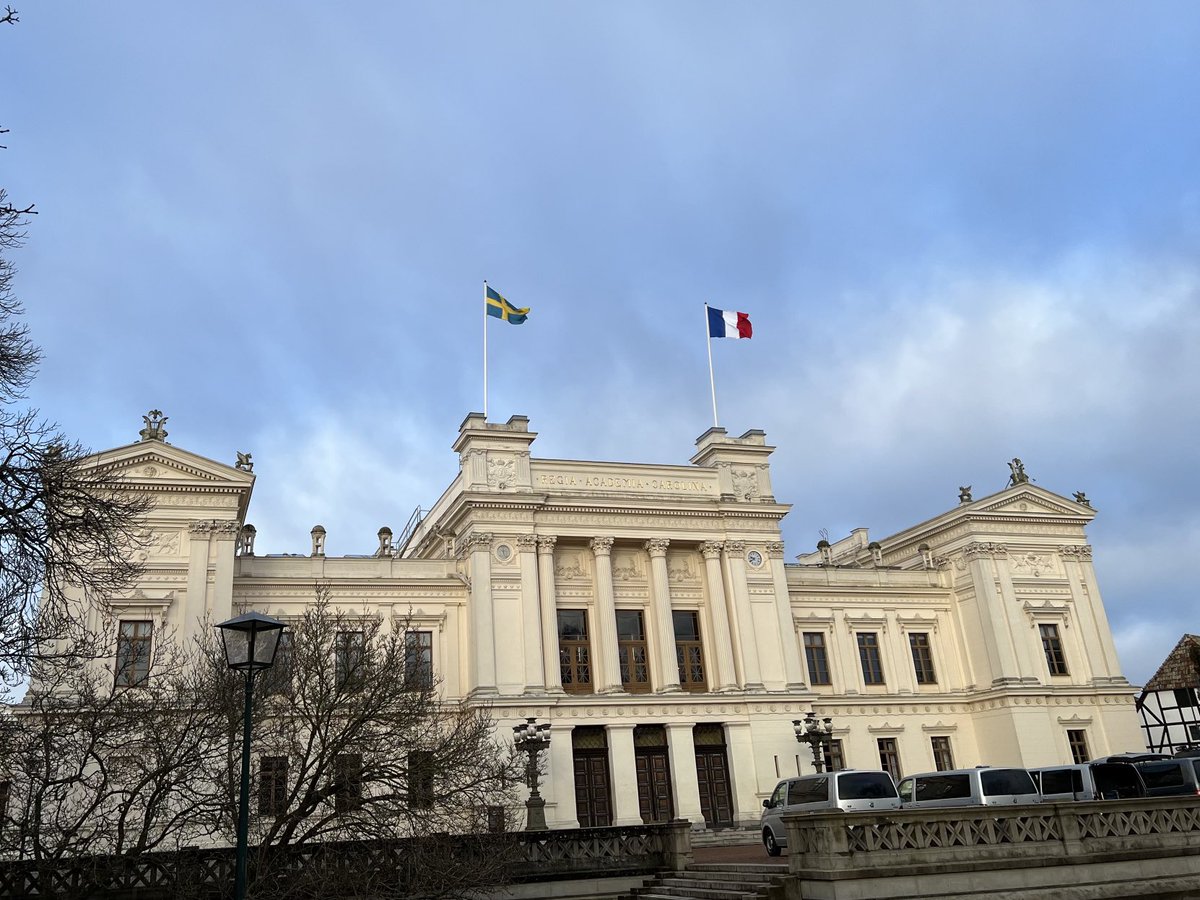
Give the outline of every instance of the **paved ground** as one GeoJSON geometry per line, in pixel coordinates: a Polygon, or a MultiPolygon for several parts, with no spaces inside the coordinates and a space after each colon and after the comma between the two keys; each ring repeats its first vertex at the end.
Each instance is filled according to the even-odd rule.
{"type": "Polygon", "coordinates": [[[695,848],[693,852],[695,863],[740,863],[775,864],[783,867],[787,867],[786,848],[782,857],[769,857],[760,842],[741,845],[708,847],[695,848]]]}

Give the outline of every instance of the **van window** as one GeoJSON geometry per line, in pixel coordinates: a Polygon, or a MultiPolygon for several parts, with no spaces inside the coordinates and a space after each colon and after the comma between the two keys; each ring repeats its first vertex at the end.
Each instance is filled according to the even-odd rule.
{"type": "Polygon", "coordinates": [[[1148,789],[1166,788],[1182,786],[1184,782],[1180,764],[1174,761],[1154,761],[1150,762],[1139,763],[1137,767],[1148,789]]]}
{"type": "Polygon", "coordinates": [[[1083,791],[1082,774],[1078,769],[1066,768],[1062,769],[1045,770],[1040,773],[1041,787],[1041,793],[1048,794],[1077,793],[1083,791]]]}
{"type": "Polygon", "coordinates": [[[828,798],[827,777],[807,778],[794,781],[789,784],[788,805],[826,801],[828,798]]]}
{"type": "Polygon", "coordinates": [[[983,769],[981,773],[981,782],[983,794],[987,796],[1033,794],[1037,792],[1029,773],[1022,769],[983,769]]]}
{"type": "Polygon", "coordinates": [[[898,792],[902,802],[907,803],[912,802],[913,798],[913,779],[903,779],[898,786],[898,792]]]}
{"type": "Polygon", "coordinates": [[[1122,763],[1100,764],[1091,765],[1092,775],[1098,797],[1102,799],[1123,799],[1144,796],[1144,790],[1137,773],[1132,765],[1122,763]]]}
{"type": "Polygon", "coordinates": [[[929,801],[967,798],[971,796],[970,776],[964,773],[949,775],[930,775],[916,779],[915,800],[920,801],[929,801]]]}
{"type": "Polygon", "coordinates": [[[1196,775],[1198,781],[1200,781],[1200,757],[1192,760],[1194,771],[1196,775]]]}
{"type": "Polygon", "coordinates": [[[851,773],[838,776],[838,782],[839,799],[846,800],[893,798],[897,796],[895,788],[889,776],[882,772],[851,773]]]}

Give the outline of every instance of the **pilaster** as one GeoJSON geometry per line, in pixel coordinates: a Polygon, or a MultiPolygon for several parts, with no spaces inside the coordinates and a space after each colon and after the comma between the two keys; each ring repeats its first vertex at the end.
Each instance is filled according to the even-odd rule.
{"type": "Polygon", "coordinates": [[[556,694],[564,694],[561,683],[561,673],[558,656],[558,641],[557,608],[554,563],[555,536],[537,536],[538,587],[541,612],[542,644],[543,650],[542,661],[544,669],[544,683],[548,692],[556,694]]]}
{"type": "Polygon", "coordinates": [[[619,648],[615,616],[615,602],[611,561],[611,551],[614,541],[613,537],[598,537],[591,540],[591,546],[595,559],[596,581],[596,631],[597,647],[596,660],[598,664],[597,681],[597,693],[622,693],[619,663],[619,648]]]}
{"type": "Polygon", "coordinates": [[[700,804],[695,752],[691,722],[666,723],[666,727],[672,791],[676,818],[688,819],[694,828],[701,827],[705,822],[700,804]]]}
{"type": "Polygon", "coordinates": [[[1003,598],[997,596],[997,579],[993,556],[999,554],[1007,556],[1007,548],[999,544],[971,543],[963,549],[974,584],[975,602],[977,606],[993,684],[1019,683],[1020,675],[1012,636],[1003,607],[1003,598]]]}
{"type": "Polygon", "coordinates": [[[750,723],[726,723],[725,728],[727,760],[729,764],[736,822],[743,826],[753,827],[758,825],[761,811],[758,795],[758,778],[755,762],[755,750],[750,723]]]}
{"type": "Polygon", "coordinates": [[[784,544],[780,542],[769,542],[766,546],[770,564],[775,595],[775,607],[779,625],[779,634],[781,642],[786,681],[786,687],[789,692],[805,690],[806,686],[804,674],[786,580],[786,572],[784,564],[784,544]]]}
{"type": "Polygon", "coordinates": [[[491,554],[492,534],[478,532],[467,536],[466,545],[470,558],[470,601],[469,616],[470,638],[474,668],[469,679],[471,696],[492,696],[497,695],[494,614],[491,587],[491,554]]]}
{"type": "Polygon", "coordinates": [[[700,547],[705,563],[711,624],[716,646],[711,656],[716,666],[716,691],[725,692],[738,689],[736,671],[733,653],[733,639],[730,631],[729,618],[720,563],[722,544],[718,542],[705,542],[700,547]]]}
{"type": "Polygon", "coordinates": [[[573,745],[572,740],[573,725],[552,724],[551,731],[549,771],[547,775],[547,815],[550,827],[566,829],[579,827],[575,794],[573,745]]]}
{"type": "Polygon", "coordinates": [[[666,694],[681,691],[675,646],[668,571],[666,556],[669,541],[665,539],[652,539],[643,544],[650,557],[653,614],[656,622],[655,632],[656,678],[658,690],[666,694]]]}
{"type": "Polygon", "coordinates": [[[536,552],[537,538],[532,533],[516,536],[519,561],[521,586],[522,631],[524,646],[524,674],[525,690],[540,693],[545,691],[544,661],[546,654],[543,644],[543,635],[538,590],[538,564],[536,552]]]}
{"type": "Polygon", "coordinates": [[[634,723],[608,724],[606,728],[609,753],[610,782],[613,788],[613,826],[642,825],[638,794],[634,780],[631,776],[636,770],[636,765],[633,735],[634,723]]]}
{"type": "Polygon", "coordinates": [[[735,623],[743,669],[744,688],[749,691],[763,691],[763,686],[758,658],[758,639],[749,598],[744,556],[746,543],[740,541],[725,542],[725,563],[729,571],[731,587],[734,595],[735,623]]]}

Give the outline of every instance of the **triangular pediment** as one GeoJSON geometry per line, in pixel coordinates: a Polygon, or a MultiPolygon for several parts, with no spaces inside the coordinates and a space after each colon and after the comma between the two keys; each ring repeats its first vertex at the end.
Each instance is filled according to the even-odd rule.
{"type": "Polygon", "coordinates": [[[1078,518],[1081,513],[1090,514],[1090,508],[1066,500],[1047,491],[1025,487],[1011,489],[980,501],[971,507],[972,512],[1009,514],[1016,515],[1054,515],[1078,518]]]}
{"type": "Polygon", "coordinates": [[[152,488],[155,484],[165,487],[223,488],[227,489],[248,488],[253,484],[254,476],[251,472],[207,458],[160,441],[144,441],[94,455],[90,460],[100,471],[124,482],[152,488]]]}

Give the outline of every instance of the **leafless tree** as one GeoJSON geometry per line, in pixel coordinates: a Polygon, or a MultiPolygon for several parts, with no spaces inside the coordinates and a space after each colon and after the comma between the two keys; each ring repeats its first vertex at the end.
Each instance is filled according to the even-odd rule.
{"type": "MultiPolygon", "coordinates": [[[[334,607],[327,589],[320,587],[313,603],[292,627],[273,672],[258,679],[259,704],[254,733],[255,787],[251,843],[258,845],[250,869],[257,874],[254,896],[460,896],[479,886],[502,883],[511,845],[503,841],[482,851],[478,839],[465,836],[487,829],[488,813],[510,806],[520,774],[518,760],[497,739],[488,710],[443,699],[412,621],[388,626],[379,616],[360,616],[334,607]],[[360,866],[288,866],[298,848],[318,848],[330,841],[358,841],[370,857],[360,866]],[[404,840],[403,872],[378,863],[386,845],[404,840]]],[[[231,732],[240,719],[240,694],[235,683],[222,692],[232,700],[227,714],[231,732]]]]}

